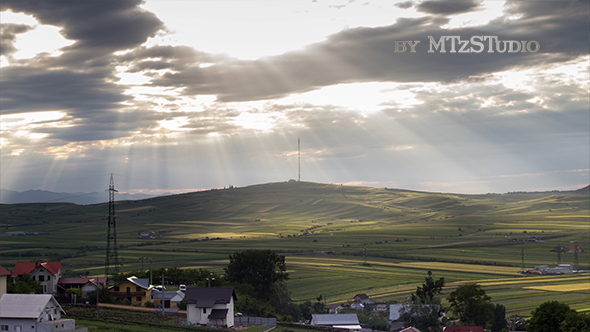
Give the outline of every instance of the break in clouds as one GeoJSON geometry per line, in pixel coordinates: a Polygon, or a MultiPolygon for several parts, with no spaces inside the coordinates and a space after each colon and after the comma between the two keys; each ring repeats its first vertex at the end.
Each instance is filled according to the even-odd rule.
{"type": "Polygon", "coordinates": [[[37,27],[33,25],[8,23],[1,26],[1,54],[9,63],[2,68],[1,82],[3,179],[34,175],[24,182],[9,181],[10,189],[36,189],[52,175],[104,173],[116,169],[157,180],[173,188],[204,188],[287,180],[296,175],[296,138],[303,138],[304,179],[309,181],[384,185],[423,190],[455,189],[470,192],[575,188],[588,183],[588,173],[572,171],[588,169],[588,5],[581,1],[545,2],[506,2],[502,15],[485,24],[445,28],[453,16],[482,10],[483,1],[399,2],[392,5],[421,15],[393,18],[389,26],[348,28],[304,48],[253,60],[238,59],[226,54],[213,54],[188,46],[161,43],[166,37],[175,35],[157,15],[142,8],[140,1],[2,1],[0,10],[31,15],[41,24],[59,27],[62,36],[73,43],[61,48],[59,55],[41,53],[30,59],[14,58],[18,37],[37,27]],[[437,40],[442,36],[498,36],[502,40],[536,40],[541,47],[536,53],[428,53],[428,35],[437,40]],[[535,177],[510,185],[499,179],[517,174],[553,174],[540,186],[534,184],[535,177]],[[396,52],[396,41],[420,41],[415,52],[396,52]],[[141,83],[124,83],[123,75],[144,75],[141,83]]]}

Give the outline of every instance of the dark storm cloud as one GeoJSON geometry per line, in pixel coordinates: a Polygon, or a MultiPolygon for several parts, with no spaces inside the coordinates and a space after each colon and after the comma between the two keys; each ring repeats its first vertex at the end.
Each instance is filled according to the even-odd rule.
{"type": "Polygon", "coordinates": [[[33,15],[39,22],[60,27],[65,38],[77,41],[65,49],[82,49],[89,48],[97,52],[110,52],[132,48],[146,41],[148,37],[154,36],[157,31],[163,28],[163,24],[153,13],[147,12],[138,7],[142,2],[137,0],[131,1],[88,1],[66,0],[42,1],[4,0],[0,8],[2,11],[10,9],[14,12],[22,12],[33,15]]]}
{"type": "MultiPolygon", "coordinates": [[[[75,41],[72,45],[62,48],[62,54],[55,58],[42,53],[31,59],[16,60],[2,69],[0,81],[2,88],[1,102],[3,114],[52,110],[64,111],[74,120],[71,127],[36,130],[50,134],[47,140],[58,139],[69,141],[110,139],[125,136],[137,128],[154,126],[155,119],[145,112],[141,114],[117,112],[127,107],[124,103],[132,101],[132,97],[124,94],[126,88],[114,83],[118,80],[112,58],[114,52],[137,47],[163,28],[163,23],[153,14],[138,7],[139,1],[8,1],[1,2],[0,9],[32,15],[42,24],[58,26],[63,37],[75,41]]],[[[26,26],[2,25],[2,52],[13,52],[12,43],[15,34],[26,31],[26,26]]]]}
{"type": "Polygon", "coordinates": [[[510,7],[509,15],[522,14],[521,19],[507,20],[505,16],[484,26],[447,30],[441,28],[449,19],[438,17],[427,17],[415,19],[400,19],[393,25],[387,27],[350,29],[331,36],[324,42],[311,45],[303,50],[251,61],[229,60],[206,68],[192,67],[176,73],[167,73],[152,81],[153,86],[184,87],[186,95],[214,94],[222,101],[238,101],[268,99],[309,91],[334,84],[356,82],[451,82],[518,67],[524,68],[544,63],[563,62],[588,53],[588,6],[582,2],[544,2],[537,7],[527,3],[518,2],[510,7]],[[447,53],[434,52],[428,53],[430,46],[428,36],[432,36],[436,42],[442,36],[460,36],[462,40],[468,40],[473,36],[498,36],[498,40],[535,40],[542,46],[537,53],[487,53],[450,53],[450,42],[447,41],[447,53]],[[421,40],[413,54],[408,46],[406,52],[396,52],[396,41],[421,40]]]}
{"type": "Polygon", "coordinates": [[[9,56],[17,50],[13,45],[16,39],[17,34],[20,34],[29,31],[34,27],[28,25],[20,24],[0,24],[0,55],[9,56]]]}
{"type": "Polygon", "coordinates": [[[417,10],[421,12],[432,14],[439,14],[444,15],[459,14],[471,11],[476,8],[480,5],[481,1],[467,0],[462,1],[452,0],[445,0],[441,1],[424,1],[417,5],[417,10]]]}

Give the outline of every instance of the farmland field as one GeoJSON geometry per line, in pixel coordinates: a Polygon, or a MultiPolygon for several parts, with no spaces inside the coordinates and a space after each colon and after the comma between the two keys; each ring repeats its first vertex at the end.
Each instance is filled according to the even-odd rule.
{"type": "MultiPolygon", "coordinates": [[[[479,283],[495,302],[507,305],[508,315],[517,313],[527,315],[539,304],[548,300],[564,301],[577,310],[590,310],[589,292],[590,273],[558,276],[522,275],[520,271],[539,265],[575,264],[578,269],[590,270],[590,203],[588,187],[578,191],[473,195],[414,192],[394,189],[344,186],[301,182],[285,182],[161,197],[138,201],[121,201],[116,204],[118,249],[121,271],[141,270],[144,257],[144,269],[163,267],[203,267],[222,274],[231,253],[246,249],[272,249],[285,256],[290,276],[288,286],[295,301],[313,300],[320,295],[325,295],[330,303],[348,303],[356,293],[365,293],[380,301],[404,301],[423,281],[429,270],[437,277],[444,277],[447,282],[442,299],[459,285],[471,282],[479,283]],[[552,251],[559,245],[567,249],[575,245],[584,250],[578,254],[552,251]],[[139,239],[139,233],[150,233],[154,239],[139,239]]],[[[3,236],[0,243],[0,264],[10,270],[17,261],[44,260],[60,260],[68,276],[86,275],[99,276],[104,274],[107,204],[81,205],[58,203],[2,205],[0,211],[1,233],[35,232],[39,235],[3,236]]]]}

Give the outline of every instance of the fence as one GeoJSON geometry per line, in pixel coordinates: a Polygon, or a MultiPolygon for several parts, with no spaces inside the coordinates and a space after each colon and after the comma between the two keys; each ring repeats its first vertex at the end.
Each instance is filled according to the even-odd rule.
{"type": "Polygon", "coordinates": [[[277,319],[275,318],[252,317],[251,317],[234,317],[234,323],[237,324],[243,324],[262,325],[277,325],[277,319]]]}

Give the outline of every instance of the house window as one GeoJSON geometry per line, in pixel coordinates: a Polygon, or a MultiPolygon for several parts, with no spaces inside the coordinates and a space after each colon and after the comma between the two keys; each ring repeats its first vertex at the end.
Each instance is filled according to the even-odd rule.
{"type": "Polygon", "coordinates": [[[15,325],[14,328],[14,330],[18,332],[22,331],[22,326],[20,325],[15,325]]]}
{"type": "Polygon", "coordinates": [[[129,290],[132,288],[128,287],[126,289],[126,293],[129,294],[130,294],[131,291],[129,290]]]}
{"type": "Polygon", "coordinates": [[[120,290],[118,286],[116,286],[115,288],[114,286],[114,291],[117,292],[121,291],[120,290]]]}
{"type": "Polygon", "coordinates": [[[142,297],[136,297],[136,301],[142,301],[142,297]]]}
{"type": "Polygon", "coordinates": [[[140,292],[141,291],[141,287],[136,287],[136,292],[140,292]]]}
{"type": "Polygon", "coordinates": [[[1,325],[0,327],[0,331],[7,331],[9,330],[8,327],[9,329],[8,325],[1,325]]]}
{"type": "Polygon", "coordinates": [[[39,281],[45,281],[44,277],[46,276],[43,275],[39,275],[38,280],[39,281]]]}
{"type": "Polygon", "coordinates": [[[206,314],[207,313],[207,309],[205,308],[203,308],[203,314],[206,314]]]}
{"type": "Polygon", "coordinates": [[[51,277],[49,276],[47,276],[47,280],[50,281],[51,279],[51,277]]]}

